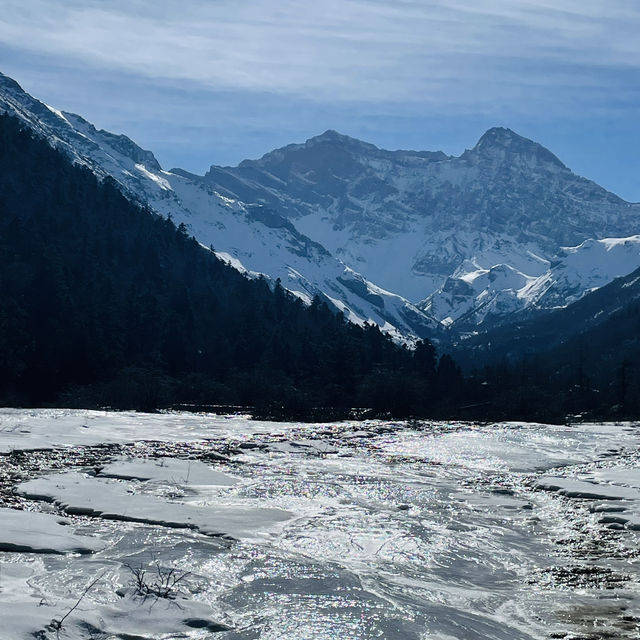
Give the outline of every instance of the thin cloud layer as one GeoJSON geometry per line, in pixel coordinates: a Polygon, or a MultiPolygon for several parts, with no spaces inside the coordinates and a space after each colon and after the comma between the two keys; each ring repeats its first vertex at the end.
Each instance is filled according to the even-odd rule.
{"type": "Polygon", "coordinates": [[[640,161],[635,153],[640,141],[640,7],[638,0],[325,0],[321,4],[292,0],[68,0],[3,0],[0,15],[0,70],[14,77],[30,92],[57,107],[81,113],[99,127],[126,134],[157,153],[163,165],[202,172],[212,163],[231,164],[332,128],[388,148],[444,149],[447,153],[460,153],[491,126],[507,126],[552,148],[570,167],[631,199],[640,200],[640,161]]]}
{"type": "MultiPolygon", "coordinates": [[[[221,90],[269,91],[318,100],[356,100],[398,102],[458,103],[518,100],[523,91],[535,93],[550,84],[574,90],[602,87],[601,73],[594,78],[593,67],[623,72],[640,66],[640,6],[634,0],[558,0],[554,2],[539,0],[402,0],[389,3],[377,0],[325,0],[321,3],[301,3],[296,0],[262,0],[258,2],[231,0],[181,2],[137,0],[120,1],[36,0],[5,0],[0,18],[0,41],[12,47],[79,60],[93,67],[115,69],[148,77],[190,81],[221,90]]],[[[606,85],[615,84],[615,75],[606,85]]]]}

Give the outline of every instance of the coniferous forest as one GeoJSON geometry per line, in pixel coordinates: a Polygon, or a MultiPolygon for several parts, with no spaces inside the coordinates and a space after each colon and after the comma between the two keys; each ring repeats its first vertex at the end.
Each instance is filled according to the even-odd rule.
{"type": "Polygon", "coordinates": [[[637,372],[640,328],[637,302],[617,301],[620,308],[603,322],[578,331],[581,321],[571,315],[596,304],[615,283],[554,316],[507,331],[498,328],[479,348],[478,341],[461,342],[455,357],[465,364],[466,377],[449,354],[438,355],[429,340],[422,340],[414,351],[396,344],[374,325],[355,326],[318,297],[308,307],[277,283],[244,277],[187,234],[186,229],[129,201],[110,178],[100,181],[89,169],[78,166],[4,114],[0,118],[0,402],[5,405],[45,405],[126,408],[152,410],[179,405],[208,406],[221,404],[247,406],[263,417],[317,418],[346,416],[356,407],[375,415],[562,421],[571,413],[597,417],[626,417],[638,414],[640,379],[637,372]],[[550,344],[549,336],[565,324],[565,337],[550,344]]]}
{"type": "Polygon", "coordinates": [[[373,326],[355,327],[317,298],[309,308],[278,284],[271,288],[265,279],[249,280],[190,238],[184,229],[128,201],[109,178],[101,182],[87,169],[76,165],[7,116],[0,116],[0,400],[4,405],[58,405],[153,409],[179,404],[230,404],[256,407],[263,415],[306,415],[315,407],[331,407],[338,411],[360,406],[400,415],[440,411],[442,397],[454,397],[461,373],[446,355],[438,361],[432,345],[426,340],[414,351],[398,346],[373,326]]]}

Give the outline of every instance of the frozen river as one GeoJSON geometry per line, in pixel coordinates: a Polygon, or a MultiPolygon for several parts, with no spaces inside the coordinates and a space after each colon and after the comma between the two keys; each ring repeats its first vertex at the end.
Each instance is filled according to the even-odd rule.
{"type": "Polygon", "coordinates": [[[574,425],[351,422],[314,424],[260,422],[237,416],[0,409],[0,617],[0,638],[122,639],[197,638],[281,640],[418,640],[487,640],[639,638],[640,634],[640,427],[629,423],[574,425]],[[143,570],[145,586],[178,578],[165,597],[136,588],[135,577],[143,570]]]}

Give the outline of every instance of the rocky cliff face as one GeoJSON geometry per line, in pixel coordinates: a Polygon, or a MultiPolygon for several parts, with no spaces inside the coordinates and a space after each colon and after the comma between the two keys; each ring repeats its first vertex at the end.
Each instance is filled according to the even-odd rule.
{"type": "MultiPolygon", "coordinates": [[[[288,146],[265,155],[259,160],[242,162],[238,167],[211,167],[204,180],[230,195],[267,203],[294,221],[298,228],[376,282],[412,300],[440,321],[477,323],[492,315],[510,313],[529,306],[568,303],[592,288],[592,273],[575,273],[569,290],[556,280],[554,266],[563,260],[568,250],[589,240],[630,236],[640,231],[640,206],[625,201],[588,180],[576,175],[548,150],[508,129],[494,128],[487,131],[473,148],[454,158],[439,152],[385,151],[375,146],[329,131],[302,144],[288,146]],[[554,298],[542,294],[543,285],[531,286],[540,278],[553,281],[554,298]]],[[[621,270],[604,264],[598,266],[603,283],[621,270]]],[[[625,274],[637,267],[637,260],[630,255],[625,274]]]]}

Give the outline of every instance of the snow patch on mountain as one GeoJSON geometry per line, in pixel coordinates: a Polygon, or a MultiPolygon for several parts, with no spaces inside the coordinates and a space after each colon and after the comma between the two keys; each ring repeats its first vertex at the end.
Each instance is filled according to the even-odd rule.
{"type": "Polygon", "coordinates": [[[532,282],[522,293],[522,297],[535,306],[547,308],[564,306],[579,299],[587,293],[607,284],[616,278],[626,275],[640,266],[640,234],[623,238],[605,238],[598,240],[590,239],[575,247],[567,247],[560,252],[558,261],[548,273],[532,282]]]}
{"type": "Polygon", "coordinates": [[[506,128],[489,129],[473,148],[454,158],[441,152],[387,151],[332,131],[269,153],[257,160],[245,160],[237,167],[212,167],[203,179],[216,188],[241,199],[263,202],[295,222],[297,228],[375,283],[406,298],[444,324],[481,322],[490,316],[504,316],[527,308],[569,303],[595,287],[607,283],[615,272],[629,273],[637,265],[630,254],[619,256],[620,266],[608,263],[615,258],[611,252],[604,252],[594,274],[570,262],[567,247],[576,247],[585,242],[632,235],[639,231],[640,205],[627,203],[588,180],[576,175],[546,148],[506,128]],[[564,263],[564,270],[551,267],[564,263]]]}
{"type": "Polygon", "coordinates": [[[487,269],[482,268],[467,272],[461,271],[446,280],[444,284],[421,304],[423,309],[445,324],[450,325],[454,323],[479,324],[491,316],[500,316],[528,309],[547,309],[566,306],[619,277],[626,275],[640,266],[640,234],[623,238],[590,239],[577,246],[561,248],[556,261],[549,265],[545,272],[537,276],[519,271],[508,265],[499,264],[487,269]]]}

